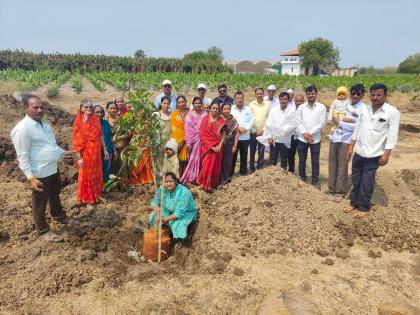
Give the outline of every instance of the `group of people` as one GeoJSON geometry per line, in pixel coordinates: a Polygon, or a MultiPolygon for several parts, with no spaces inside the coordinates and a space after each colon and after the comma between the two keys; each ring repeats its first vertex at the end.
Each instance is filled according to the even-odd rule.
{"type": "MultiPolygon", "coordinates": [[[[207,190],[229,183],[235,171],[236,162],[239,154],[239,175],[246,175],[264,167],[264,151],[269,151],[270,164],[275,165],[280,161],[281,168],[294,173],[296,151],[299,157],[298,172],[301,179],[306,181],[306,162],[309,149],[311,153],[311,183],[319,189],[319,164],[321,145],[321,132],[327,123],[332,125],[330,132],[328,194],[332,194],[337,202],[347,194],[348,163],[353,156],[352,171],[353,187],[350,194],[350,203],[345,207],[344,212],[352,212],[355,218],[363,218],[370,209],[376,171],[378,167],[387,164],[391,151],[397,143],[399,123],[399,113],[396,108],[386,103],[387,87],[383,84],[375,84],[370,87],[371,106],[363,103],[365,88],[360,84],[353,85],[349,91],[344,87],[337,88],[337,99],[331,104],[328,117],[325,105],[317,101],[318,89],[312,85],[307,87],[304,94],[294,95],[293,90],[283,91],[276,96],[277,88],[273,85],[268,86],[266,96],[263,87],[255,88],[255,100],[246,106],[243,92],[237,91],[231,98],[225,84],[218,85],[218,96],[212,100],[206,96],[206,84],[200,83],[197,88],[197,94],[189,103],[186,97],[172,92],[172,84],[168,79],[162,82],[163,92],[156,97],[155,106],[160,115],[162,131],[162,151],[161,168],[164,175],[164,208],[162,222],[168,223],[177,238],[185,238],[188,225],[197,218],[197,208],[188,187],[198,185],[207,190]]],[[[104,186],[111,174],[118,174],[120,189],[132,185],[153,183],[154,179],[150,151],[146,150],[137,165],[127,166],[122,162],[122,152],[130,140],[130,135],[115,136],[119,121],[130,109],[121,97],[108,102],[105,109],[99,105],[94,106],[90,100],[82,100],[74,123],[73,138],[73,151],[65,151],[58,147],[50,126],[42,118],[44,110],[41,98],[29,94],[24,100],[26,116],[11,132],[20,166],[33,189],[32,205],[37,231],[49,241],[56,241],[60,237],[50,231],[45,219],[45,204],[50,203],[52,217],[65,224],[76,224],[75,220],[68,218],[61,206],[59,195],[60,190],[57,162],[64,158],[77,160],[78,172],[78,200],[89,208],[100,199],[104,186]]],[[[152,202],[155,211],[149,220],[156,224],[156,209],[161,199],[159,190],[158,196],[152,202]]]]}

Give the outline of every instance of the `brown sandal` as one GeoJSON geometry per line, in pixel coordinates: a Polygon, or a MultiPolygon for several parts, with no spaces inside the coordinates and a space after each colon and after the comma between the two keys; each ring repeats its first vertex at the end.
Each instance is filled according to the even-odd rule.
{"type": "Polygon", "coordinates": [[[356,207],[351,206],[353,205],[348,204],[344,207],[343,212],[345,213],[349,213],[357,209],[356,208],[356,207]]]}
{"type": "Polygon", "coordinates": [[[357,219],[361,219],[369,215],[369,212],[367,211],[357,211],[357,212],[353,214],[353,218],[357,219]]]}

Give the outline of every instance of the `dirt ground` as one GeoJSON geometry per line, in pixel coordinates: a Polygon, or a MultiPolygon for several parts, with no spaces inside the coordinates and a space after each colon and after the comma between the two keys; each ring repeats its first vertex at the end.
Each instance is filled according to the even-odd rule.
{"type": "MultiPolygon", "coordinates": [[[[341,211],[346,201],[337,204],[320,191],[275,167],[269,167],[245,177],[236,176],[231,183],[209,194],[193,189],[200,211],[200,218],[191,244],[178,250],[166,261],[160,264],[138,260],[129,256],[128,252],[142,250],[142,233],[147,229],[148,204],[153,195],[152,187],[136,187],[128,192],[111,192],[105,195],[106,200],[91,211],[77,205],[76,185],[71,181],[75,166],[64,164],[60,165],[62,177],[68,178],[62,193],[62,201],[69,215],[80,220],[80,227],[67,228],[51,221],[51,228],[64,236],[65,242],[58,244],[46,244],[37,239],[34,229],[30,205],[30,191],[17,169],[9,135],[11,128],[22,116],[22,107],[9,96],[0,97],[0,313],[5,314],[418,314],[420,310],[420,169],[419,104],[411,100],[413,95],[397,94],[390,96],[390,102],[399,108],[402,115],[399,142],[388,165],[378,171],[377,182],[373,200],[375,205],[370,216],[362,220],[355,220],[341,211]]],[[[88,97],[101,104],[120,95],[112,89],[100,94],[87,82],[83,82],[86,90],[78,96],[65,84],[59,98],[47,110],[61,146],[71,146],[71,121],[81,97],[88,97]]],[[[328,141],[322,143],[321,170],[322,190],[326,189],[328,141]]],[[[335,92],[326,90],[319,93],[319,100],[329,105],[335,92]]],[[[253,93],[249,90],[246,95],[247,102],[253,99],[253,93]]],[[[37,91],[42,96],[42,88],[37,91]]]]}

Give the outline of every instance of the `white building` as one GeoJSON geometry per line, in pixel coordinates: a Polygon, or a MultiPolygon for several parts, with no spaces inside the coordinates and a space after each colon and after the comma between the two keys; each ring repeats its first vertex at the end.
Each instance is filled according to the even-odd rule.
{"type": "Polygon", "coordinates": [[[312,75],[313,70],[311,66],[311,68],[304,68],[301,64],[301,58],[299,54],[299,49],[295,49],[290,51],[284,52],[280,54],[281,58],[281,74],[284,75],[296,75],[294,76],[301,75],[312,75]]]}

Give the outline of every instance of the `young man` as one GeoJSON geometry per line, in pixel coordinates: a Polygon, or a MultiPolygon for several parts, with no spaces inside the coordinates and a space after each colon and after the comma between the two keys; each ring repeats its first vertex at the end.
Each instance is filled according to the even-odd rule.
{"type": "Polygon", "coordinates": [[[264,145],[257,141],[257,137],[262,135],[265,129],[265,126],[269,111],[270,111],[271,105],[268,101],[264,101],[264,89],[258,86],[255,91],[256,100],[250,103],[249,107],[250,107],[253,118],[254,123],[251,131],[250,140],[250,171],[251,173],[255,172],[255,156],[257,149],[258,151],[257,169],[262,169],[263,165],[264,155],[264,145]]]}
{"type": "Polygon", "coordinates": [[[291,135],[296,130],[296,116],[295,118],[296,109],[289,106],[289,96],[285,91],[279,94],[280,105],[270,110],[266,124],[266,134],[268,137],[268,144],[275,146],[270,157],[272,165],[277,165],[278,155],[280,155],[280,164],[282,169],[287,170],[288,152],[290,147],[291,135]]]}
{"type": "Polygon", "coordinates": [[[239,133],[237,149],[233,154],[232,175],[233,175],[237,159],[238,151],[240,155],[240,175],[247,175],[247,163],[248,149],[250,141],[250,131],[253,125],[253,119],[251,111],[249,107],[244,105],[244,94],[239,91],[234,94],[235,101],[235,105],[233,105],[231,109],[231,113],[234,117],[239,125],[238,129],[239,133]]]}
{"type": "Polygon", "coordinates": [[[155,101],[154,103],[156,108],[159,109],[161,102],[162,97],[165,96],[169,97],[171,100],[169,111],[171,112],[175,110],[176,108],[176,101],[177,97],[176,93],[172,93],[172,84],[170,80],[165,79],[162,83],[162,86],[163,92],[156,96],[155,101]]]}
{"type": "Polygon", "coordinates": [[[62,207],[59,195],[61,190],[57,163],[64,158],[69,159],[73,159],[73,152],[64,150],[57,146],[55,137],[50,126],[46,121],[42,120],[44,113],[44,105],[42,100],[38,96],[32,95],[27,95],[23,99],[26,116],[12,129],[11,136],[16,152],[20,167],[27,179],[32,189],[32,200],[31,202],[33,215],[35,222],[35,227],[41,239],[51,242],[59,242],[63,240],[62,237],[56,234],[51,231],[45,217],[46,206],[49,202],[50,212],[53,219],[63,224],[76,225],[77,221],[67,217],[65,212],[62,207]]]}
{"type": "Polygon", "coordinates": [[[360,113],[362,108],[366,106],[362,101],[365,93],[365,89],[363,85],[357,84],[351,87],[350,91],[351,103],[353,111],[347,111],[345,116],[342,119],[334,118],[334,123],[338,124],[338,128],[332,133],[332,137],[329,148],[328,175],[328,189],[325,193],[330,194],[335,196],[335,201],[340,203],[347,191],[348,165],[348,160],[347,156],[348,148],[350,144],[352,135],[356,125],[357,118],[360,113]]]}
{"type": "Polygon", "coordinates": [[[218,87],[219,96],[215,97],[212,102],[215,101],[218,103],[220,108],[221,108],[224,103],[228,103],[233,105],[234,101],[232,97],[228,95],[227,94],[227,88],[226,84],[220,84],[218,87]]]}
{"type": "Polygon", "coordinates": [[[352,157],[354,150],[354,156],[352,162],[352,179],[353,187],[350,196],[350,204],[345,207],[344,212],[348,213],[354,211],[353,218],[362,218],[369,214],[371,206],[371,200],[374,188],[375,176],[377,170],[379,166],[384,166],[388,163],[391,152],[397,145],[400,115],[397,109],[386,102],[387,94],[387,86],[383,84],[375,84],[370,87],[370,96],[371,104],[363,107],[357,121],[356,125],[348,151],[348,160],[352,157]]]}
{"type": "MultiPolygon", "coordinates": [[[[298,133],[295,129],[291,137],[291,141],[288,158],[289,172],[294,173],[295,169],[295,157],[297,149],[298,141],[298,133]]],[[[302,105],[305,102],[304,95],[302,94],[297,94],[295,97],[295,109],[297,110],[301,104],[302,105]]],[[[290,107],[293,108],[293,106],[290,107]]]]}
{"type": "Polygon", "coordinates": [[[271,109],[279,105],[279,98],[275,96],[275,94],[277,90],[274,84],[272,84],[267,87],[267,94],[268,95],[264,96],[264,100],[270,102],[271,104],[271,109]]]}
{"type": "Polygon", "coordinates": [[[296,114],[297,126],[299,134],[298,139],[299,165],[299,175],[302,180],[306,181],[306,163],[309,148],[311,152],[312,180],[312,185],[313,185],[320,189],[319,178],[319,163],[321,143],[321,131],[324,127],[326,122],[326,106],[316,101],[317,95],[317,88],[312,85],[307,87],[305,91],[306,92],[307,102],[300,106],[297,110],[296,114]]]}

